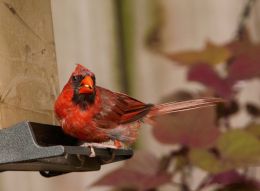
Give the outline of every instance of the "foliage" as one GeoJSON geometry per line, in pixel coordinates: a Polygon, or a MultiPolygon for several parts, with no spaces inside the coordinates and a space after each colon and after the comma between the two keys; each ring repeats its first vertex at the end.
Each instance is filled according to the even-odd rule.
{"type": "MultiPolygon", "coordinates": [[[[177,187],[181,190],[191,191],[188,179],[194,168],[199,168],[205,171],[206,175],[195,190],[198,191],[216,184],[215,191],[252,190],[260,190],[260,181],[247,175],[249,167],[258,165],[260,158],[260,125],[255,122],[260,115],[260,109],[255,105],[247,102],[246,107],[248,114],[252,116],[252,122],[246,126],[240,129],[233,127],[229,124],[230,118],[235,114],[241,110],[241,103],[237,100],[237,96],[244,88],[237,89],[237,84],[251,79],[260,77],[260,43],[253,43],[242,22],[246,18],[242,17],[239,27],[237,38],[225,44],[217,45],[209,41],[203,50],[191,50],[175,53],[165,53],[160,50],[157,51],[169,59],[188,68],[187,79],[192,82],[196,82],[205,86],[205,91],[200,93],[200,95],[206,95],[210,92],[212,96],[224,97],[228,101],[224,105],[220,105],[215,108],[206,108],[158,117],[152,130],[155,139],[162,144],[173,145],[179,145],[178,149],[173,150],[167,155],[157,158],[152,154],[144,151],[136,153],[133,159],[126,162],[124,166],[108,174],[95,183],[94,185],[113,185],[123,190],[127,188],[130,190],[155,190],[159,187],[166,184],[170,184],[177,187]],[[223,68],[223,73],[219,73],[217,67],[223,68]]],[[[176,92],[167,99],[169,101],[177,101],[199,96],[199,95],[193,95],[189,92],[176,92]]],[[[247,12],[241,16],[249,16],[247,12]]],[[[248,6],[251,0],[245,8],[249,11],[248,6]]]]}
{"type": "Polygon", "coordinates": [[[148,190],[170,182],[171,182],[171,175],[165,169],[161,169],[160,160],[150,153],[143,151],[144,152],[136,152],[132,160],[126,161],[124,165],[121,168],[109,173],[102,178],[100,180],[93,184],[93,186],[98,185],[105,185],[116,186],[120,188],[124,188],[133,189],[138,188],[138,190],[148,190]]]}

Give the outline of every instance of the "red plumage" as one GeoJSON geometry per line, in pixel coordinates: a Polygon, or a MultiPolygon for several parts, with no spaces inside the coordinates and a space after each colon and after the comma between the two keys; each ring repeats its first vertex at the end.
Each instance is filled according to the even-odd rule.
{"type": "Polygon", "coordinates": [[[152,121],[154,117],[170,113],[210,106],[222,101],[220,98],[205,98],[179,102],[174,102],[156,105],[146,104],[133,98],[132,98],[125,94],[113,92],[104,88],[95,85],[95,77],[93,73],[81,65],[78,65],[60,94],[55,103],[55,113],[60,122],[64,132],[85,142],[94,142],[99,143],[111,140],[128,144],[132,144],[136,140],[141,122],[148,122],[152,121]]]}

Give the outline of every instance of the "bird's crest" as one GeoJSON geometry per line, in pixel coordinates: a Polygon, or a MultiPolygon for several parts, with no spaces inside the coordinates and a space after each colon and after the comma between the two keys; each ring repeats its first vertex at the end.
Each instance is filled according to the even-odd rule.
{"type": "Polygon", "coordinates": [[[76,68],[75,69],[72,74],[73,76],[82,75],[83,76],[87,75],[94,76],[94,73],[92,72],[88,69],[80,64],[77,64],[76,68]]]}

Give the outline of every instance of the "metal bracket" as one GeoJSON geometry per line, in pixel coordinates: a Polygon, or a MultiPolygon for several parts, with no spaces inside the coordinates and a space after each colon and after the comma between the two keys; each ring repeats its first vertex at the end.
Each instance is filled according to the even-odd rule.
{"type": "Polygon", "coordinates": [[[94,158],[89,157],[91,152],[89,147],[83,147],[78,145],[78,140],[63,133],[62,129],[57,126],[36,123],[25,121],[8,128],[0,130],[0,171],[40,171],[42,176],[49,177],[60,175],[65,173],[74,172],[91,171],[100,170],[101,165],[128,159],[132,157],[134,151],[123,149],[106,149],[94,148],[96,155],[94,158]]]}

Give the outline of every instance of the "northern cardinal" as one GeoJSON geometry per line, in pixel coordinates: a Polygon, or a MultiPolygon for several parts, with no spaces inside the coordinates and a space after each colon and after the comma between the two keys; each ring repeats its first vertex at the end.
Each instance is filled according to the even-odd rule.
{"type": "Polygon", "coordinates": [[[153,119],[158,116],[176,112],[210,106],[223,101],[219,98],[204,98],[187,101],[177,102],[173,102],[155,105],[151,104],[147,104],[137,100],[125,94],[114,92],[96,85],[95,75],[91,71],[79,64],[78,64],[62,91],[55,102],[55,113],[65,133],[66,133],[84,142],[93,143],[93,145],[99,145],[100,143],[112,140],[116,148],[120,148],[123,143],[127,145],[134,143],[137,137],[139,128],[142,122],[152,124],[153,119]]]}

